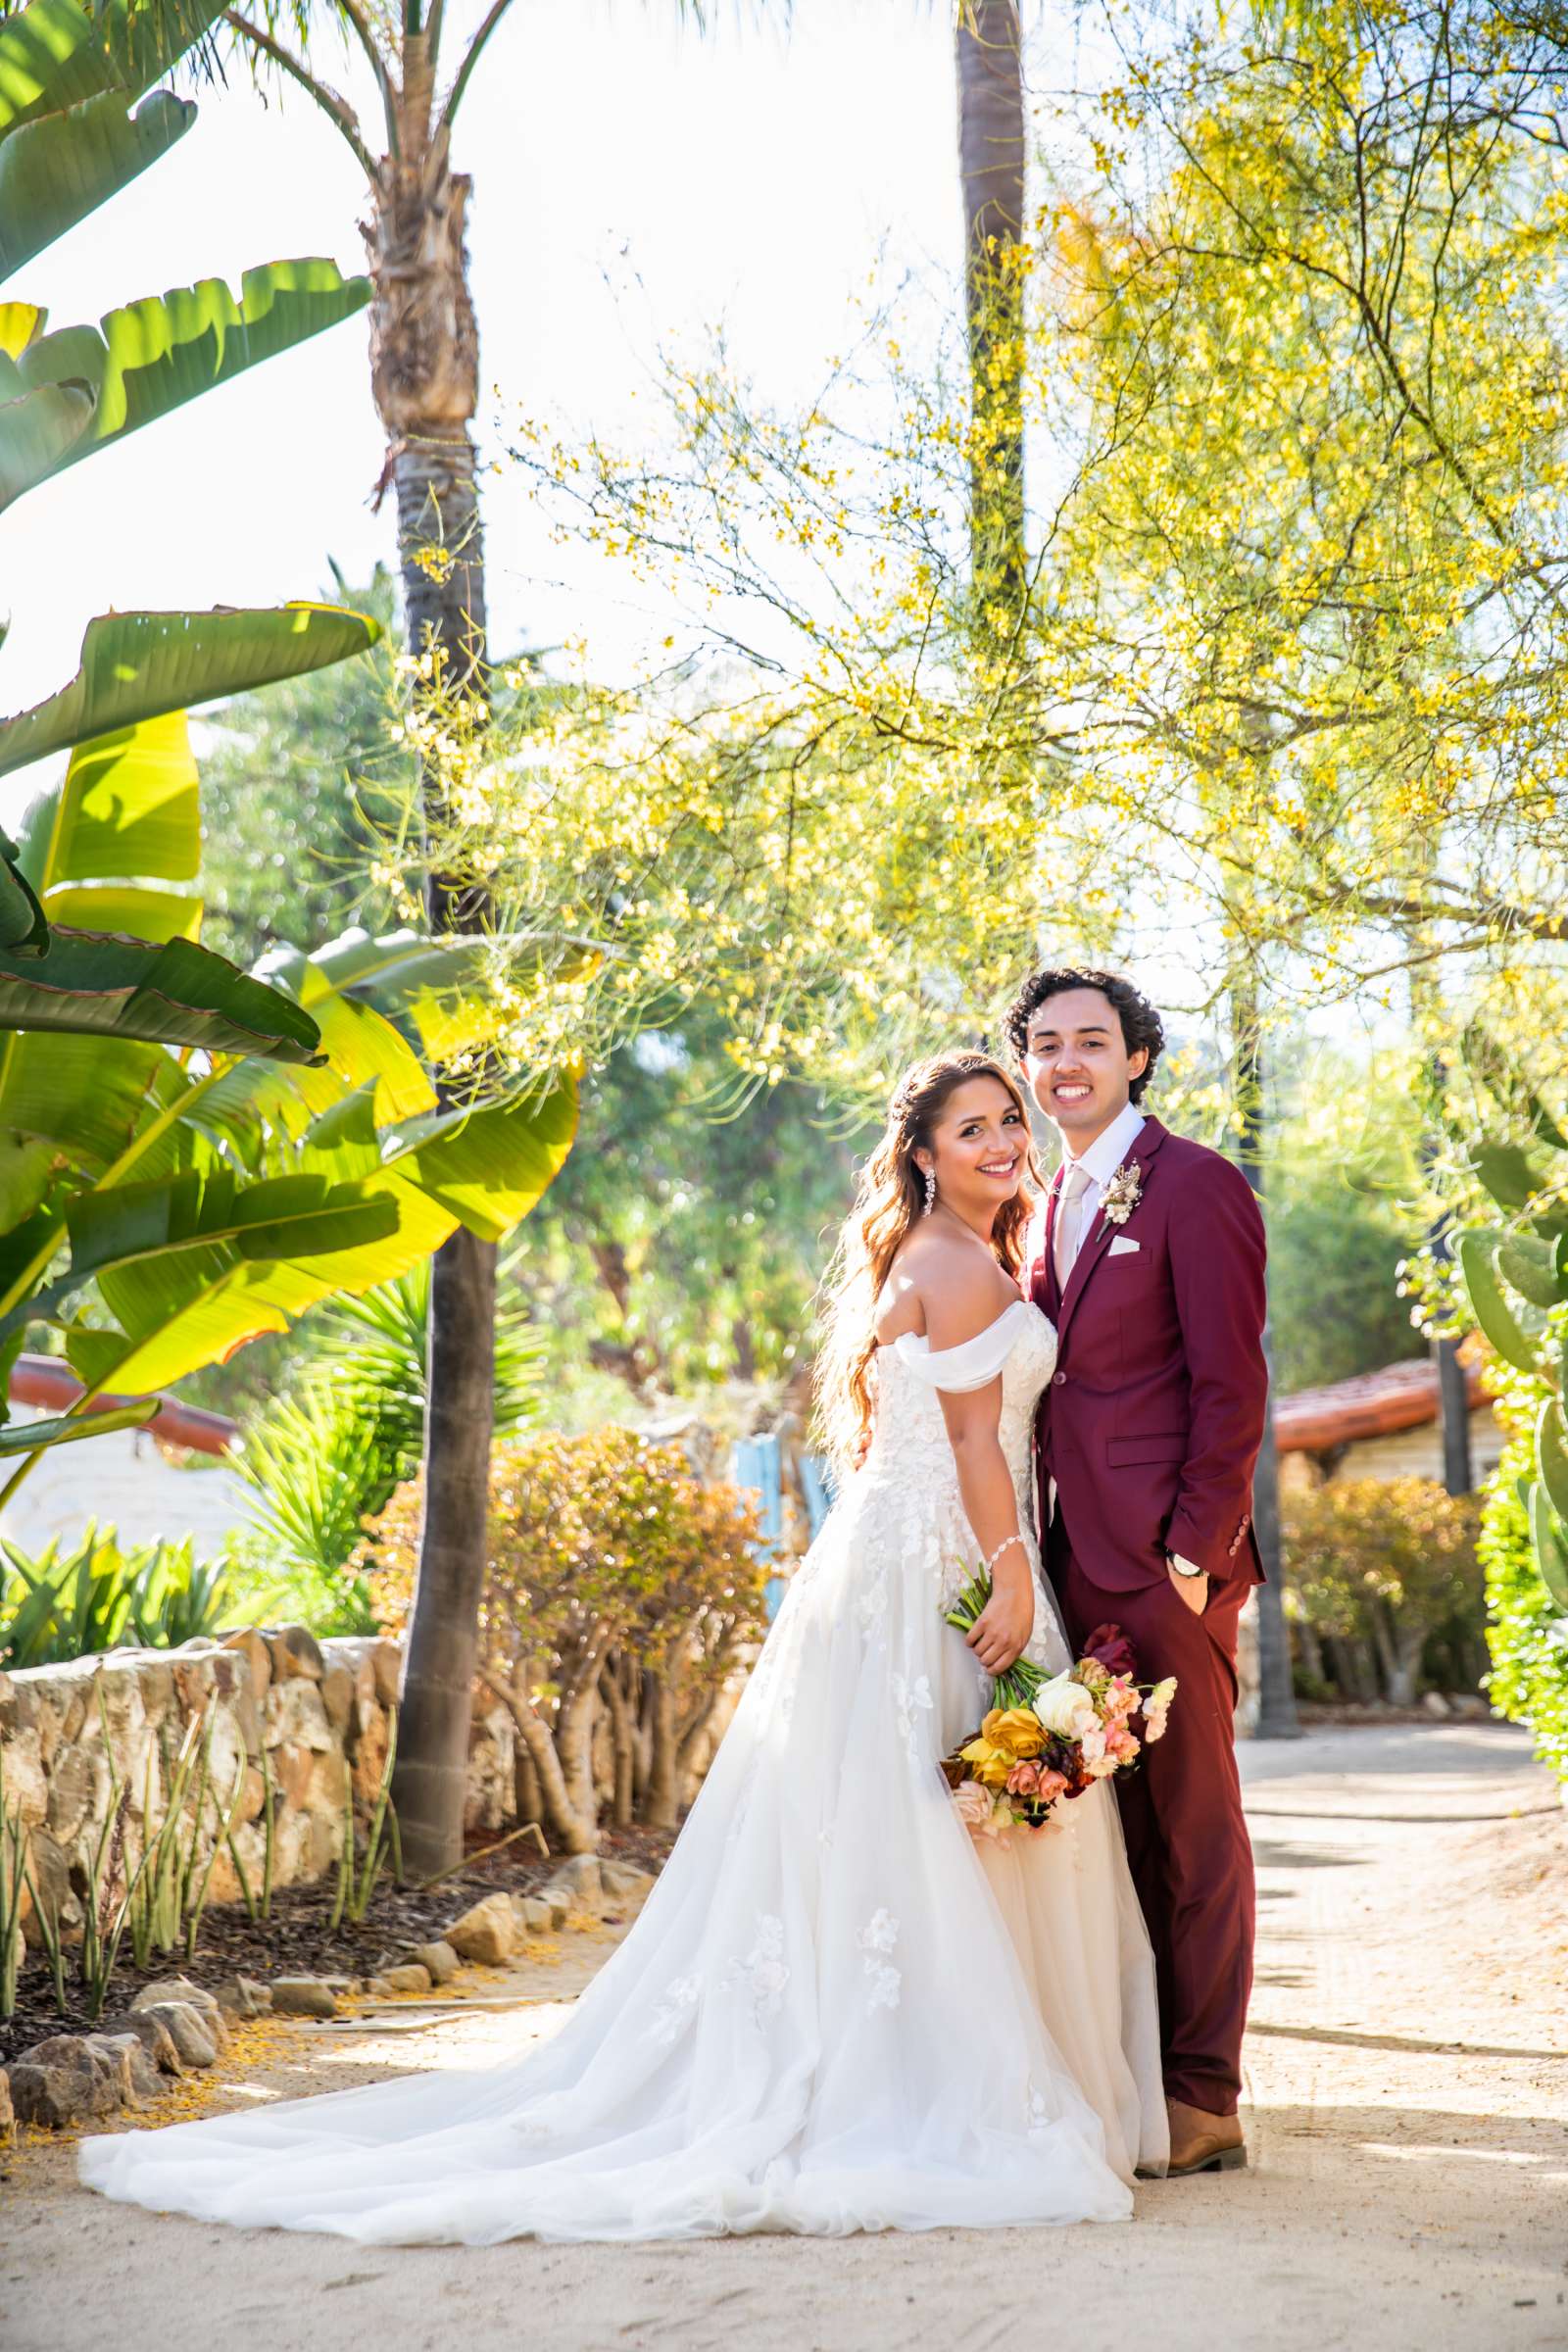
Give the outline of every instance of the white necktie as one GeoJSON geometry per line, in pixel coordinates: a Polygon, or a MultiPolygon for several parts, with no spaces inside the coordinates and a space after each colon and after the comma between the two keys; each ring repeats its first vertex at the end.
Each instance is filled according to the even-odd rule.
{"type": "Polygon", "coordinates": [[[1091,1179],[1081,1163],[1073,1162],[1066,1171],[1056,1209],[1054,1233],[1054,1261],[1060,1290],[1065,1291],[1080,1244],[1084,1197],[1091,1179]]]}

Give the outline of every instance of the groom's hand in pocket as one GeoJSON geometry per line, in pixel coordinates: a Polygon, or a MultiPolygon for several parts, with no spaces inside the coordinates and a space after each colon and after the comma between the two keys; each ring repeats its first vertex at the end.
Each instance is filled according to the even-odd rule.
{"type": "Polygon", "coordinates": [[[1167,1566],[1167,1574],[1170,1582],[1186,1607],[1196,1615],[1201,1616],[1206,1605],[1210,1580],[1206,1573],[1191,1576],[1180,1575],[1173,1567],[1167,1566]]]}

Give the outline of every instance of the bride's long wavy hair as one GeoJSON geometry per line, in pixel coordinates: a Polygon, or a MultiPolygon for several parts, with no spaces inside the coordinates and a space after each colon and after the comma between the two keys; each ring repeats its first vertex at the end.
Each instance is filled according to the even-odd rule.
{"type": "MultiPolygon", "coordinates": [[[[893,1261],[926,1205],[925,1180],[913,1153],[932,1147],[932,1128],[955,1089],[978,1077],[992,1076],[1007,1091],[1021,1111],[1029,1137],[1029,1110],[1017,1081],[1004,1065],[981,1052],[951,1052],[915,1064],[901,1079],[891,1100],[885,1130],[862,1169],[853,1209],[843,1226],[819,1294],[818,1312],[822,1336],[815,1367],[815,1433],[841,1472],[857,1462],[871,1425],[873,1405],[870,1374],[876,1348],[874,1310],[893,1261]]],[[[1031,1137],[1021,1188],[999,1211],[992,1237],[999,1263],[1015,1278],[1022,1269],[1024,1237],[1043,1179],[1031,1137]]]]}

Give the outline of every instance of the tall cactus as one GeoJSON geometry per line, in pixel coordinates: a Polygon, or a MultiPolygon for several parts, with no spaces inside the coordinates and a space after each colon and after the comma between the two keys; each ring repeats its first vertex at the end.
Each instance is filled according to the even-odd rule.
{"type": "Polygon", "coordinates": [[[1540,1575],[1552,1599],[1568,1614],[1568,1140],[1546,1119],[1539,1121],[1535,1141],[1551,1154],[1544,1166],[1517,1144],[1481,1143],[1470,1152],[1474,1173],[1506,1218],[1505,1224],[1469,1230],[1458,1239],[1458,1256],[1476,1324],[1501,1358],[1544,1384],[1548,1392],[1540,1409],[1535,1436],[1535,1475],[1519,1482],[1540,1575]]]}

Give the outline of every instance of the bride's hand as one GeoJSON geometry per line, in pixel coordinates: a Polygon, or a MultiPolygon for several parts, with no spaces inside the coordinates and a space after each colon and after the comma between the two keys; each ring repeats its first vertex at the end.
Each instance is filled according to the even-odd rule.
{"type": "Polygon", "coordinates": [[[1032,1584],[1026,1575],[1016,1574],[995,1586],[992,1596],[965,1638],[987,1672],[994,1677],[1008,1670],[1025,1648],[1033,1630],[1035,1605],[1032,1584]]]}

